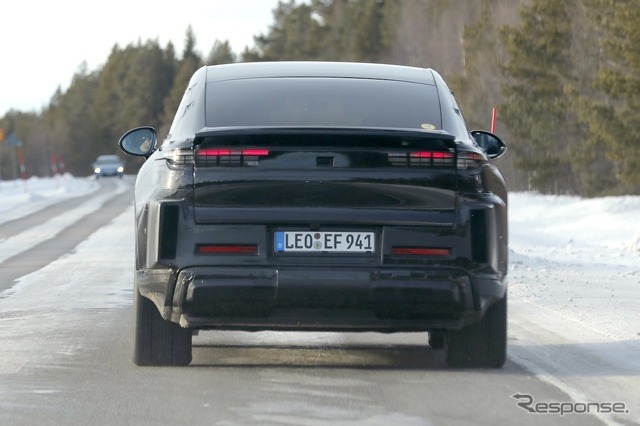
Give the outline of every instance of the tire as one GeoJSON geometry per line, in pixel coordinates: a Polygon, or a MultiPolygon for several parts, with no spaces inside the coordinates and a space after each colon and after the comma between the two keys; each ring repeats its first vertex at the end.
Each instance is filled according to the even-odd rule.
{"type": "Polygon", "coordinates": [[[145,297],[141,296],[136,286],[134,293],[134,309],[135,313],[134,326],[133,359],[134,363],[139,366],[186,366],[192,361],[192,331],[181,327],[177,324],[164,320],[153,302],[145,297]]]}
{"type": "Polygon", "coordinates": [[[432,349],[442,349],[445,347],[446,333],[441,330],[436,330],[429,332],[429,336],[428,341],[429,344],[432,349]]]}
{"type": "Polygon", "coordinates": [[[448,331],[445,345],[447,366],[457,368],[501,368],[506,361],[507,337],[507,299],[506,294],[503,299],[492,305],[485,313],[481,322],[467,326],[459,330],[448,331]]]}

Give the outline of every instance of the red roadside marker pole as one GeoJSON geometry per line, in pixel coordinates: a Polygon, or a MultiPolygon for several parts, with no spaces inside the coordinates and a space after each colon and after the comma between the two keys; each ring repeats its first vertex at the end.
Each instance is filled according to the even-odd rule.
{"type": "Polygon", "coordinates": [[[494,133],[494,135],[496,130],[497,114],[497,109],[498,108],[494,107],[492,112],[491,129],[491,133],[494,133]]]}

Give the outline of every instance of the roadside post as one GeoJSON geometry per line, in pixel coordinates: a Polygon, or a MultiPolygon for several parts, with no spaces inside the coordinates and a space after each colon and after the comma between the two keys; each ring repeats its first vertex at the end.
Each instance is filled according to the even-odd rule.
{"type": "Polygon", "coordinates": [[[18,165],[20,172],[20,176],[23,182],[25,192],[28,192],[27,186],[26,175],[26,168],[24,162],[24,158],[22,148],[22,143],[14,133],[12,133],[7,140],[8,145],[16,148],[16,152],[18,159],[18,165]]]}
{"type": "Polygon", "coordinates": [[[491,133],[495,134],[497,121],[497,109],[498,108],[494,107],[492,112],[491,129],[491,133]]]}

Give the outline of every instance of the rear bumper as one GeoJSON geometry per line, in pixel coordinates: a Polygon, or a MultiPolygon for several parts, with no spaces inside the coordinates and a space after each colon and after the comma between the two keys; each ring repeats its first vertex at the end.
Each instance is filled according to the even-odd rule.
{"type": "MultiPolygon", "coordinates": [[[[202,329],[364,331],[420,331],[436,329],[455,329],[480,320],[484,309],[505,294],[505,285],[494,278],[471,277],[465,271],[453,269],[371,268],[355,267],[326,268],[262,267],[232,268],[228,267],[192,267],[166,277],[175,280],[174,296],[165,298],[164,317],[187,327],[202,329]]],[[[139,276],[140,289],[149,296],[154,293],[150,280],[142,283],[139,276]]],[[[157,273],[146,278],[162,278],[157,273]]]]}
{"type": "MultiPolygon", "coordinates": [[[[185,201],[150,203],[138,217],[137,266],[137,284],[143,296],[153,300],[165,319],[196,329],[299,330],[414,331],[441,329],[456,329],[480,320],[487,308],[506,294],[507,250],[506,205],[488,193],[464,202],[456,212],[441,213],[439,217],[448,217],[447,223],[436,220],[430,211],[421,218],[428,223],[394,224],[363,227],[349,223],[338,225],[321,223],[317,230],[355,229],[376,232],[377,247],[373,255],[284,255],[274,252],[274,231],[293,229],[293,225],[271,224],[245,224],[242,217],[238,223],[195,223],[192,209],[185,201]],[[258,246],[257,255],[199,255],[195,249],[201,244],[227,244],[231,243],[258,246]],[[391,253],[394,246],[439,247],[450,248],[450,255],[439,258],[402,257],[391,253]]],[[[339,223],[345,222],[344,212],[332,210],[322,212],[339,223]]],[[[295,229],[311,229],[300,222],[295,229]]],[[[360,220],[371,221],[371,216],[360,220]]]]}

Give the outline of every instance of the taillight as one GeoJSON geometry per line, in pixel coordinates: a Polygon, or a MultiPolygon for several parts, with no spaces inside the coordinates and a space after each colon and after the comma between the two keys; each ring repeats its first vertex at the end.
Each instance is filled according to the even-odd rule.
{"type": "Polygon", "coordinates": [[[392,247],[391,252],[392,255],[405,256],[418,256],[441,257],[445,257],[450,256],[451,250],[447,248],[418,247],[392,247]]]}
{"type": "Polygon", "coordinates": [[[168,151],[164,153],[163,157],[170,165],[175,166],[185,166],[193,164],[193,150],[190,148],[185,148],[183,149],[175,149],[168,151]]]}
{"type": "Polygon", "coordinates": [[[196,165],[205,167],[208,166],[257,166],[261,157],[265,157],[269,155],[269,150],[265,149],[240,149],[218,148],[204,148],[196,150],[195,155],[196,165]]]}
{"type": "Polygon", "coordinates": [[[482,154],[474,152],[459,151],[457,159],[457,169],[471,169],[478,168],[486,161],[486,157],[482,154]]]}
{"type": "Polygon", "coordinates": [[[387,153],[389,162],[392,166],[432,167],[452,167],[454,164],[454,160],[455,156],[453,152],[447,151],[416,151],[412,152],[391,152],[387,153]]]}
{"type": "Polygon", "coordinates": [[[219,255],[223,254],[238,255],[258,255],[258,245],[232,244],[201,244],[196,246],[196,254],[206,254],[219,255]]]}

